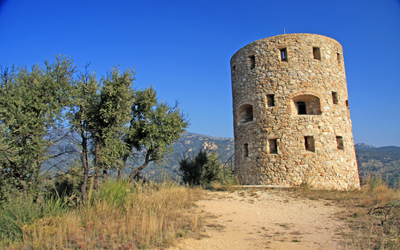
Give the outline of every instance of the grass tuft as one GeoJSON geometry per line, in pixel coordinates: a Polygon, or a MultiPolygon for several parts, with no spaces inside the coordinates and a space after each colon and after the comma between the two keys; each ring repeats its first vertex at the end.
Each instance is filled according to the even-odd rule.
{"type": "Polygon", "coordinates": [[[350,225],[351,233],[349,236],[351,240],[350,247],[357,249],[400,249],[400,189],[390,189],[381,178],[368,180],[362,187],[361,190],[346,191],[324,190],[320,190],[312,189],[306,186],[302,186],[291,190],[295,196],[299,195],[316,200],[329,200],[335,202],[341,206],[346,207],[346,212],[339,215],[341,219],[347,221],[350,225]]]}
{"type": "MultiPolygon", "coordinates": [[[[200,189],[190,189],[171,182],[165,182],[160,184],[148,183],[135,183],[110,181],[105,183],[91,195],[91,201],[86,204],[75,208],[56,205],[58,201],[51,201],[54,207],[39,205],[30,200],[25,201],[19,200],[21,215],[12,217],[13,221],[14,237],[4,236],[0,244],[0,249],[138,249],[154,247],[164,247],[169,246],[175,242],[177,237],[182,237],[191,232],[196,232],[201,224],[200,212],[193,205],[201,194],[200,189]]],[[[6,211],[11,215],[11,204],[2,207],[2,214],[6,211]]],[[[0,217],[1,228],[12,220],[1,219],[5,216],[0,217]]],[[[10,229],[4,228],[3,234],[10,229]]],[[[17,201],[17,196],[13,201],[17,201]]]]}

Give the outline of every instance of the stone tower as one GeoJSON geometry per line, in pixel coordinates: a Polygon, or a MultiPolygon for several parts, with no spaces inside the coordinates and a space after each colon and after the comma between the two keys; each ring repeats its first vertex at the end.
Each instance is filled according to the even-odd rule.
{"type": "Polygon", "coordinates": [[[343,57],[342,46],[335,40],[324,36],[312,34],[286,34],[263,39],[248,44],[233,55],[231,63],[235,148],[235,173],[242,184],[265,184],[289,186],[299,185],[303,182],[317,188],[346,190],[360,187],[349,109],[347,87],[343,57]]]}

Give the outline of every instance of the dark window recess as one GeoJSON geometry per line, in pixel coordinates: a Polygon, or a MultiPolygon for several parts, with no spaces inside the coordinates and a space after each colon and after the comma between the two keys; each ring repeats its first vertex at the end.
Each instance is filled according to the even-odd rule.
{"type": "Polygon", "coordinates": [[[337,54],[337,60],[339,64],[342,60],[341,55],[338,51],[337,54]]]}
{"type": "Polygon", "coordinates": [[[285,48],[281,49],[280,50],[281,61],[287,61],[287,49],[285,48]]]}
{"type": "Polygon", "coordinates": [[[232,68],[233,71],[237,70],[236,69],[236,65],[233,65],[232,68]]]}
{"type": "Polygon", "coordinates": [[[267,96],[267,106],[270,107],[275,106],[274,97],[274,95],[272,94],[268,95],[267,96]]]}
{"type": "Polygon", "coordinates": [[[321,56],[320,49],[319,47],[313,47],[313,55],[314,59],[321,60],[321,56]]]}
{"type": "Polygon", "coordinates": [[[314,140],[313,136],[306,136],[304,137],[305,145],[305,149],[308,151],[315,152],[314,140]]]}
{"type": "Polygon", "coordinates": [[[305,102],[298,102],[296,103],[298,114],[299,115],[303,115],[307,114],[306,110],[306,106],[305,102]]]}
{"type": "Polygon", "coordinates": [[[253,121],[253,106],[249,104],[243,104],[239,109],[239,110],[238,114],[240,123],[246,123],[252,121],[253,121]]]}
{"type": "Polygon", "coordinates": [[[337,146],[337,147],[339,150],[343,150],[344,149],[344,145],[343,138],[342,136],[336,136],[337,146]]]}
{"type": "Polygon", "coordinates": [[[247,142],[246,144],[245,142],[243,150],[245,151],[243,153],[244,157],[248,157],[249,155],[249,151],[247,142]]]}
{"type": "Polygon", "coordinates": [[[338,93],[336,92],[332,92],[332,99],[334,104],[338,104],[339,102],[338,93]]]}
{"type": "Polygon", "coordinates": [[[250,55],[249,57],[250,63],[250,69],[254,69],[255,67],[255,56],[254,55],[250,55]]]}
{"type": "Polygon", "coordinates": [[[269,153],[272,154],[276,154],[278,153],[277,144],[277,139],[268,139],[269,149],[269,153]]]}
{"type": "Polygon", "coordinates": [[[345,102],[347,108],[349,108],[349,101],[347,99],[345,102]]]}

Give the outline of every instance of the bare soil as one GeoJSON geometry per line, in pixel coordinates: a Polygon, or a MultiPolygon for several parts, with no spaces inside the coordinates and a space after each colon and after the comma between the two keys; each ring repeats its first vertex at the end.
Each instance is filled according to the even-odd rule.
{"type": "Polygon", "coordinates": [[[291,192],[279,190],[246,191],[240,190],[233,192],[222,192],[206,191],[204,198],[197,202],[198,207],[206,214],[204,234],[200,239],[183,239],[177,246],[169,248],[170,250],[215,249],[293,249],[298,250],[307,249],[347,249],[348,243],[343,235],[348,229],[346,223],[338,218],[335,214],[343,212],[343,208],[336,207],[332,202],[320,200],[311,200],[301,197],[292,197],[291,192]]]}

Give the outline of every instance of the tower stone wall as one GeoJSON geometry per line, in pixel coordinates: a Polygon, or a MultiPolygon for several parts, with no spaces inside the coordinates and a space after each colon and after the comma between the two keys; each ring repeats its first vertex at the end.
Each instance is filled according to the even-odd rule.
{"type": "Polygon", "coordinates": [[[235,173],[242,184],[269,184],[291,186],[307,183],[317,188],[346,190],[360,187],[350,117],[347,88],[342,47],[336,40],[324,36],[312,34],[286,34],[263,39],[251,43],[236,52],[231,60],[231,67],[235,146],[235,173]]]}

